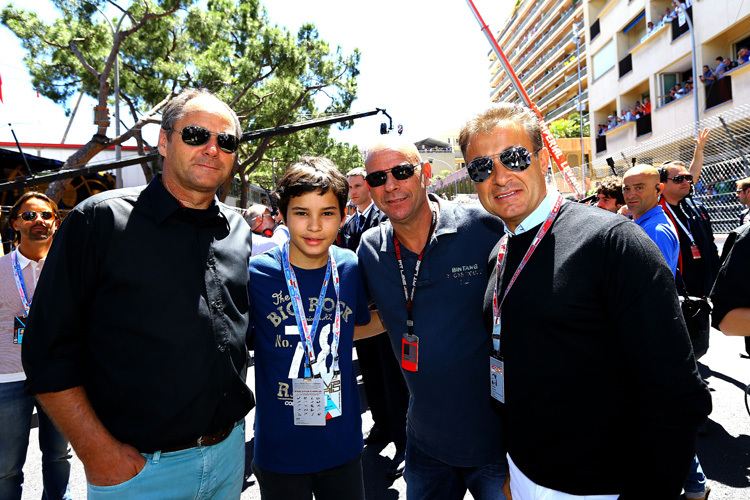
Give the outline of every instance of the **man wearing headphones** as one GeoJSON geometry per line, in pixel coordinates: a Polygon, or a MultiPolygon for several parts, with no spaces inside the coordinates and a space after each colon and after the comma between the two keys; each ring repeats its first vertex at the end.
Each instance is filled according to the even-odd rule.
{"type": "Polygon", "coordinates": [[[676,232],[659,203],[659,197],[664,189],[664,184],[660,182],[660,176],[658,170],[652,166],[640,164],[635,166],[627,171],[623,178],[623,193],[627,206],[631,210],[635,223],[639,225],[657,245],[674,275],[676,271],[679,256],[679,240],[676,232]]]}
{"type": "Polygon", "coordinates": [[[252,256],[263,253],[271,249],[284,244],[289,238],[289,234],[287,228],[281,224],[277,223],[270,209],[266,206],[262,204],[253,204],[247,210],[244,217],[252,231],[252,256]]]}
{"type": "Polygon", "coordinates": [[[750,176],[736,181],[736,192],[739,202],[746,207],[740,214],[740,225],[750,222],[750,176]]]}

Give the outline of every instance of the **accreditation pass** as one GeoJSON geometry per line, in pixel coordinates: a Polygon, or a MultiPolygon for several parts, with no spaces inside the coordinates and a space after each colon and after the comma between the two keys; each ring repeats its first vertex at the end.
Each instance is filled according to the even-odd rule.
{"type": "Polygon", "coordinates": [[[490,371],[491,393],[492,398],[504,404],[504,362],[502,358],[498,356],[492,355],[490,357],[490,371]]]}
{"type": "Polygon", "coordinates": [[[299,378],[293,379],[293,399],[294,425],[305,426],[325,426],[326,414],[326,403],[325,384],[321,378],[313,378],[309,379],[299,378]]]}

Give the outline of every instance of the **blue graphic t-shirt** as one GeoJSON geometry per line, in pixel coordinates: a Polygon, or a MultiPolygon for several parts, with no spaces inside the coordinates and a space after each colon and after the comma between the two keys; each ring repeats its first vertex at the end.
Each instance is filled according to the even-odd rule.
{"type": "MultiPolygon", "coordinates": [[[[356,324],[367,324],[370,316],[356,256],[352,251],[333,246],[332,250],[340,278],[341,333],[338,349],[342,388],[342,415],[326,421],[326,426],[294,426],[292,379],[304,376],[303,357],[297,350],[303,348],[281,263],[281,249],[277,247],[266,253],[250,258],[250,331],[255,351],[255,388],[256,400],[254,460],[261,469],[279,473],[298,474],[317,472],[341,465],[360,454],[363,447],[358,386],[352,365],[353,329],[356,324]]],[[[302,269],[294,267],[308,323],[312,323],[326,270],[325,266],[318,269],[302,269]]],[[[336,299],[335,287],[330,281],[313,345],[315,355],[332,346],[336,299]]],[[[332,370],[333,361],[329,353],[325,370],[332,370]]]]}

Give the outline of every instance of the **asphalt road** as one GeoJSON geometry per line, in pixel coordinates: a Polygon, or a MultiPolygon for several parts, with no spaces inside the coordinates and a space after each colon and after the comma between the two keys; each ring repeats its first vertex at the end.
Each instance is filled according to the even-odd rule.
{"type": "MultiPolygon", "coordinates": [[[[710,350],[699,362],[699,367],[712,392],[714,410],[707,424],[707,434],[698,438],[698,455],[712,489],[709,500],[750,500],[750,416],[745,406],[745,389],[750,380],[750,360],[741,358],[739,353],[744,352],[743,338],[728,338],[716,331],[712,331],[710,350]]],[[[385,447],[366,447],[363,459],[367,500],[392,500],[405,498],[405,484],[402,478],[392,482],[385,477],[386,469],[396,449],[392,444],[385,447]]],[[[26,466],[24,470],[26,477],[23,500],[37,500],[42,497],[41,464],[41,455],[38,449],[38,432],[33,428],[26,466]]],[[[252,413],[247,417],[247,473],[242,500],[260,499],[256,478],[249,473],[249,460],[252,456],[252,413]]],[[[71,490],[75,499],[85,499],[85,477],[81,463],[75,456],[72,462],[71,490]]],[[[363,429],[367,430],[373,424],[368,410],[363,415],[363,429]]],[[[648,478],[641,478],[646,492],[648,487],[648,478]]],[[[249,383],[254,384],[252,368],[249,372],[249,383]]],[[[364,398],[362,407],[366,409],[364,398]]]]}

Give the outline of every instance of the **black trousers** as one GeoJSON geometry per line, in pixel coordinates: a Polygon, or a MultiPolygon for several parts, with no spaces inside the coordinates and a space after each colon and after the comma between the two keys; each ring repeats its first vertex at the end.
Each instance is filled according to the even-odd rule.
{"type": "Polygon", "coordinates": [[[251,465],[252,470],[258,481],[262,500],[312,500],[314,494],[316,500],[365,500],[361,455],[344,464],[318,472],[305,474],[284,474],[263,470],[253,461],[251,465]]]}
{"type": "Polygon", "coordinates": [[[398,362],[395,357],[387,332],[379,335],[365,339],[354,341],[365,388],[365,392],[375,425],[387,431],[390,438],[396,446],[397,451],[405,452],[406,443],[406,419],[409,401],[409,393],[398,362]]]}

